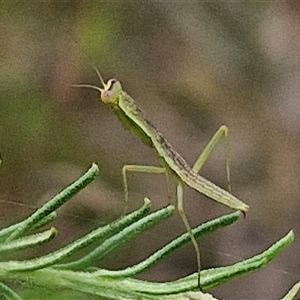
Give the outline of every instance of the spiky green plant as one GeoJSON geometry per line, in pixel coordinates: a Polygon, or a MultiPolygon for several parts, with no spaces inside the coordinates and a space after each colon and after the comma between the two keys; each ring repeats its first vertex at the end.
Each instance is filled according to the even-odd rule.
{"type": "MultiPolygon", "coordinates": [[[[94,267],[95,263],[98,263],[152,226],[171,216],[174,211],[174,206],[169,206],[149,214],[151,202],[146,198],[141,208],[112,223],[94,230],[84,236],[65,246],[46,255],[31,259],[23,260],[10,260],[7,255],[23,249],[32,248],[47,242],[56,236],[57,230],[53,227],[41,233],[31,233],[51,222],[56,216],[56,210],[89,184],[97,175],[99,171],[97,165],[93,164],[86,173],[23,221],[0,230],[0,253],[5,253],[6,260],[0,262],[0,291],[1,299],[29,299],[26,295],[20,296],[8,286],[18,287],[17,283],[23,288],[31,289],[30,299],[76,299],[75,293],[79,294],[78,299],[124,299],[130,300],[143,299],[147,300],[162,299],[197,299],[202,300],[217,299],[205,292],[241,276],[248,274],[265,266],[284,250],[295,239],[292,230],[261,254],[229,266],[203,270],[201,274],[201,285],[203,292],[198,291],[197,280],[197,273],[179,279],[172,282],[161,283],[151,282],[135,279],[137,275],[144,272],[177,249],[190,242],[190,236],[186,233],[171,242],[141,262],[131,267],[121,270],[114,271],[94,267]],[[89,253],[71,262],[65,262],[66,257],[70,261],[73,255],[87,246],[94,247],[89,253]]],[[[234,212],[203,224],[193,229],[194,236],[199,237],[234,223],[240,218],[240,212],[234,212]]],[[[299,289],[298,282],[282,300],[293,300],[299,289]]]]}

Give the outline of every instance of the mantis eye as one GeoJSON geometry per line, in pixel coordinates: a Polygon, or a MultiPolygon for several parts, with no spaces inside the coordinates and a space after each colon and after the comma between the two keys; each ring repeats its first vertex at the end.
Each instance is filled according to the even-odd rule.
{"type": "Polygon", "coordinates": [[[106,103],[110,102],[112,98],[113,94],[112,91],[103,91],[101,94],[101,99],[106,103]]]}

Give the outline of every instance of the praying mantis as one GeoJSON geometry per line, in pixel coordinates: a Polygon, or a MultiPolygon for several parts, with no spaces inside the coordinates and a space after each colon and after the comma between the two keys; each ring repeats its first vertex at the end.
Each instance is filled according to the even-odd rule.
{"type": "Polygon", "coordinates": [[[221,126],[201,154],[192,168],[187,163],[184,159],[173,147],[166,139],[148,120],[138,107],[133,99],[123,90],[120,82],[116,79],[110,79],[106,84],[98,70],[95,68],[103,88],[92,85],[86,84],[73,85],[73,87],[82,87],[95,89],[100,92],[100,98],[102,102],[110,107],[126,128],[136,135],[144,144],[154,149],[161,163],[161,167],[151,166],[125,165],[122,169],[126,207],[129,201],[127,177],[126,176],[127,172],[139,172],[161,174],[165,173],[167,181],[168,191],[169,193],[169,179],[170,175],[174,177],[177,185],[177,209],[189,234],[196,254],[198,273],[198,285],[201,291],[200,276],[201,265],[200,256],[200,250],[189,223],[183,207],[183,186],[185,184],[212,199],[224,205],[244,213],[248,210],[249,206],[234,196],[229,192],[221,188],[198,174],[202,166],[221,137],[228,135],[228,130],[226,126],[221,126]]]}

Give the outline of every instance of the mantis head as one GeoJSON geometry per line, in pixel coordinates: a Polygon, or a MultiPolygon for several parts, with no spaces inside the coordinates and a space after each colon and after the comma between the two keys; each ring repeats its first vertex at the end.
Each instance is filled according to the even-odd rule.
{"type": "Polygon", "coordinates": [[[96,90],[100,92],[100,98],[103,103],[112,105],[117,105],[118,103],[119,98],[119,94],[122,90],[122,87],[120,82],[116,79],[110,79],[106,84],[104,81],[99,71],[95,68],[96,71],[101,83],[103,87],[103,88],[98,87],[93,85],[84,84],[76,85],[71,85],[74,87],[80,87],[91,88],[96,90]]]}

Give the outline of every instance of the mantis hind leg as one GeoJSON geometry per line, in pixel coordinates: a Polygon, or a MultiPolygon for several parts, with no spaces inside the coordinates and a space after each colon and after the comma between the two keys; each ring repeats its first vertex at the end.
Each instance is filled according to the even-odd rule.
{"type": "Polygon", "coordinates": [[[154,174],[166,174],[167,187],[168,193],[169,198],[170,196],[169,177],[166,168],[162,167],[149,166],[133,165],[124,165],[122,169],[123,185],[124,189],[125,201],[124,213],[122,214],[124,215],[127,213],[129,204],[129,193],[128,189],[127,172],[147,173],[154,174]]]}
{"type": "Polygon", "coordinates": [[[177,186],[177,209],[181,217],[186,229],[190,236],[192,244],[195,250],[196,254],[197,265],[198,277],[198,286],[201,292],[200,275],[201,267],[200,252],[200,248],[192,231],[191,227],[189,223],[186,215],[184,211],[183,202],[183,183],[179,178],[177,186]]]}
{"type": "Polygon", "coordinates": [[[198,173],[220,140],[223,136],[225,138],[225,142],[224,146],[225,150],[225,160],[226,174],[228,187],[228,191],[231,192],[230,177],[230,151],[229,138],[228,127],[224,125],[222,125],[216,132],[212,138],[206,146],[196,161],[193,167],[191,168],[197,173],[198,173]]]}
{"type": "MultiPolygon", "coordinates": [[[[222,137],[226,138],[225,139],[225,163],[227,180],[228,184],[228,189],[231,193],[230,178],[230,148],[228,134],[228,130],[227,126],[223,125],[216,132],[212,138],[206,146],[196,161],[192,168],[196,173],[198,173],[222,137]]],[[[192,232],[183,208],[183,187],[182,182],[179,182],[177,188],[178,210],[181,216],[186,228],[190,235],[192,243],[195,249],[197,261],[198,275],[198,285],[201,291],[200,278],[201,265],[200,254],[200,248],[192,232]]]]}

